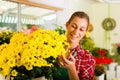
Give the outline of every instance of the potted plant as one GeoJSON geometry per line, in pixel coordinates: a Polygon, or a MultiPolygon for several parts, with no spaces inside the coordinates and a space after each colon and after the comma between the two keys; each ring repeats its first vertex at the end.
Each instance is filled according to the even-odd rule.
{"type": "Polygon", "coordinates": [[[10,43],[8,44],[4,44],[0,45],[0,72],[5,78],[6,76],[10,78],[10,80],[32,80],[39,77],[46,76],[44,77],[51,80],[52,78],[52,74],[56,72],[58,67],[57,62],[57,58],[61,53],[65,53],[66,51],[63,47],[67,45],[69,48],[69,44],[66,41],[66,37],[65,35],[61,35],[58,33],[52,30],[47,30],[39,29],[29,34],[25,34],[20,32],[18,33],[13,34],[13,35],[10,40],[10,43]]]}
{"type": "Polygon", "coordinates": [[[104,48],[96,48],[92,51],[91,52],[95,58],[96,62],[95,71],[95,75],[97,79],[98,80],[103,80],[106,78],[104,76],[106,72],[106,66],[114,61],[112,60],[114,59],[107,57],[108,53],[108,50],[104,48]]]}

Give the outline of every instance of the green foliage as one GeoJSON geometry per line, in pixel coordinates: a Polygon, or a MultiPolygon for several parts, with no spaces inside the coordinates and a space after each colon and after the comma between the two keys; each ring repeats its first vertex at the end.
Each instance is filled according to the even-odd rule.
{"type": "Polygon", "coordinates": [[[99,76],[103,74],[105,71],[104,65],[98,64],[95,66],[95,76],[99,76]]]}
{"type": "Polygon", "coordinates": [[[95,44],[93,40],[89,38],[85,38],[84,40],[83,38],[82,44],[81,42],[82,48],[83,48],[87,50],[91,51],[95,48],[95,44]]]}
{"type": "Polygon", "coordinates": [[[61,27],[63,26],[60,26],[58,27],[54,30],[60,34],[65,34],[66,31],[61,27]]]}
{"type": "Polygon", "coordinates": [[[27,24],[27,28],[30,29],[32,26],[32,24],[27,24]]]}
{"type": "Polygon", "coordinates": [[[13,33],[14,32],[6,31],[2,31],[0,34],[0,45],[5,43],[9,44],[7,43],[10,43],[10,38],[12,37],[13,33]]]}
{"type": "Polygon", "coordinates": [[[116,52],[115,54],[110,57],[113,58],[115,62],[117,62],[119,66],[120,64],[120,54],[119,54],[116,52]]]}
{"type": "Polygon", "coordinates": [[[32,70],[28,70],[24,67],[26,66],[22,66],[18,67],[17,66],[12,69],[15,70],[18,72],[17,76],[11,76],[11,78],[14,77],[14,80],[32,80],[32,79],[40,77],[45,76],[46,79],[51,80],[52,80],[52,76],[54,73],[58,73],[57,72],[58,67],[57,60],[54,59],[56,58],[50,57],[45,59],[49,62],[47,63],[51,63],[55,66],[48,67],[50,66],[44,66],[40,67],[34,66],[32,70]]]}
{"type": "Polygon", "coordinates": [[[103,55],[107,57],[108,57],[109,53],[108,55],[109,51],[107,49],[103,48],[95,47],[91,52],[94,57],[99,57],[104,56],[98,52],[99,50],[103,50],[102,51],[101,53],[103,53],[103,51],[107,52],[103,55]]]}
{"type": "Polygon", "coordinates": [[[119,55],[120,53],[120,47],[117,47],[117,51],[119,55]]]}
{"type": "Polygon", "coordinates": [[[85,38],[84,40],[83,38],[82,44],[81,42],[82,48],[83,48],[90,51],[94,57],[101,57],[101,55],[98,51],[98,50],[102,50],[106,51],[106,54],[103,56],[108,56],[109,54],[108,55],[109,51],[107,49],[103,48],[96,47],[94,41],[93,40],[89,38],[85,38]]]}

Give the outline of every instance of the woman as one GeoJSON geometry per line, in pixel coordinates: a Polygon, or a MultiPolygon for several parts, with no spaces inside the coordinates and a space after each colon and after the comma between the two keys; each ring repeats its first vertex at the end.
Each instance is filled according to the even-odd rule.
{"type": "Polygon", "coordinates": [[[58,74],[54,75],[53,80],[93,80],[94,74],[95,62],[94,58],[89,52],[85,50],[80,47],[80,43],[82,39],[85,35],[88,27],[89,22],[89,18],[87,14],[83,12],[75,12],[71,17],[66,24],[67,34],[67,39],[70,45],[70,49],[68,50],[71,50],[67,52],[69,52],[67,57],[66,57],[63,55],[62,54],[59,58],[59,63],[60,67],[63,67],[59,69],[59,76],[58,74]]]}

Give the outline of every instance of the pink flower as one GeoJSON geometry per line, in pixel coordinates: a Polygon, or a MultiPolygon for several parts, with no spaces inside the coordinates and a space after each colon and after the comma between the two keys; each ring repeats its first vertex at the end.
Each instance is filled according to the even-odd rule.
{"type": "Polygon", "coordinates": [[[116,43],[117,46],[120,47],[120,43],[116,43]]]}
{"type": "Polygon", "coordinates": [[[30,33],[31,33],[37,30],[38,28],[38,26],[34,25],[30,28],[30,33]]]}

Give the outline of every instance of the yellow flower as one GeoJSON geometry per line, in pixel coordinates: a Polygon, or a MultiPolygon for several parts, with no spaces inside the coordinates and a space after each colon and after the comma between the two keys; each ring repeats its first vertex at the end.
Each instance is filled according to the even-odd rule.
{"type": "Polygon", "coordinates": [[[28,63],[23,66],[25,66],[27,70],[32,70],[33,69],[33,65],[30,64],[32,63],[28,63]]]}
{"type": "Polygon", "coordinates": [[[17,76],[18,72],[15,70],[14,69],[11,73],[12,76],[17,76]]]}
{"type": "Polygon", "coordinates": [[[89,34],[90,34],[87,30],[86,34],[86,38],[89,38],[89,34]]]}
{"type": "MultiPolygon", "coordinates": [[[[67,45],[69,48],[69,44],[65,41],[67,40],[65,35],[60,35],[56,32],[52,30],[47,30],[39,29],[29,35],[28,34],[20,33],[14,33],[11,39],[9,44],[4,44],[0,46],[0,70],[1,68],[0,73],[1,73],[6,76],[10,76],[11,73],[12,77],[10,78],[14,80],[14,77],[12,76],[18,76],[19,72],[15,71],[14,67],[20,68],[18,67],[24,66],[26,70],[28,70],[29,71],[34,69],[34,67],[40,67],[38,68],[45,67],[51,67],[55,66],[53,64],[59,55],[61,55],[61,53],[66,53],[66,51],[64,47],[67,45]],[[51,56],[54,59],[50,62],[48,62],[48,60],[51,56]]],[[[21,75],[25,76],[25,73],[21,73],[21,75]]]]}

